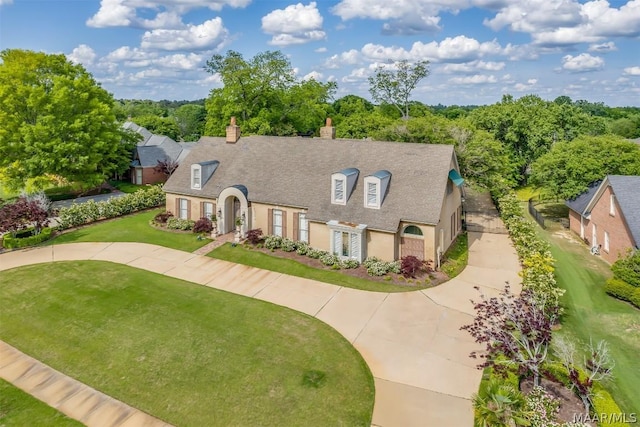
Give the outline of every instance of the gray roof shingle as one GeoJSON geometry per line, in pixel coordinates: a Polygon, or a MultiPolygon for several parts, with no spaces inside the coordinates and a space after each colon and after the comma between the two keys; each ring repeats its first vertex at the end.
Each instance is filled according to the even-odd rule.
{"type": "Polygon", "coordinates": [[[366,224],[373,229],[396,231],[401,220],[430,224],[438,223],[445,194],[449,169],[457,167],[453,146],[353,140],[292,137],[246,136],[234,144],[226,144],[225,138],[203,137],[182,162],[185,166],[216,159],[221,163],[210,180],[199,191],[190,188],[190,167],[179,167],[164,186],[165,192],[214,198],[225,188],[235,185],[247,186],[249,201],[308,208],[308,219],[320,221],[335,220],[366,224]],[[380,209],[364,208],[363,178],[381,170],[388,170],[391,174],[388,192],[380,209]],[[360,172],[355,188],[346,205],[331,205],[331,174],[349,168],[357,168],[360,172]]]}
{"type": "Polygon", "coordinates": [[[636,249],[640,244],[640,176],[608,175],[608,179],[618,204],[626,221],[635,243],[636,249]]]}
{"type": "Polygon", "coordinates": [[[582,215],[584,214],[587,206],[594,196],[598,189],[602,181],[601,179],[590,184],[588,189],[584,192],[572,199],[567,200],[565,203],[570,209],[582,215]]]}

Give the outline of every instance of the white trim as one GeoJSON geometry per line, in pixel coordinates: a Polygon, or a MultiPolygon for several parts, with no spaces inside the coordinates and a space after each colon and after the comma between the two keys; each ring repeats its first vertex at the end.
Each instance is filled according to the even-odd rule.
{"type": "Polygon", "coordinates": [[[331,203],[333,204],[346,205],[346,199],[347,201],[346,193],[347,187],[346,182],[346,178],[341,178],[337,176],[332,176],[332,184],[331,203]]]}
{"type": "Polygon", "coordinates": [[[197,190],[201,190],[202,186],[202,169],[200,165],[198,164],[192,164],[191,167],[191,189],[197,190]]]}
{"type": "Polygon", "coordinates": [[[611,216],[615,216],[616,215],[615,200],[615,196],[612,192],[612,194],[610,194],[610,200],[609,213],[611,216]]]}
{"type": "Polygon", "coordinates": [[[366,257],[366,236],[365,231],[367,227],[365,224],[351,225],[332,220],[326,223],[329,229],[330,235],[330,251],[342,259],[355,259],[361,263],[366,257]],[[343,243],[342,239],[343,233],[347,233],[349,238],[348,256],[343,255],[343,243]]]}

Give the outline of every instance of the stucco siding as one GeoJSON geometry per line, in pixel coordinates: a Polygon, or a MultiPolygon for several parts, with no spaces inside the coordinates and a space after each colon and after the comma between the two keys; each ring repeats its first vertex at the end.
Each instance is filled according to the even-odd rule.
{"type": "Polygon", "coordinates": [[[394,261],[398,256],[398,244],[397,235],[392,233],[369,230],[366,231],[367,246],[367,251],[366,256],[369,257],[374,256],[385,261],[394,261]]]}

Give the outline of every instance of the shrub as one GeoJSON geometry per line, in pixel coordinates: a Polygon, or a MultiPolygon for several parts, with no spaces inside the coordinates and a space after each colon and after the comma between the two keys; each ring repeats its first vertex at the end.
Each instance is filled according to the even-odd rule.
{"type": "Polygon", "coordinates": [[[341,268],[348,269],[352,269],[356,268],[360,266],[360,264],[357,260],[353,259],[347,259],[345,260],[341,260],[340,265],[341,268]]]}
{"type": "Polygon", "coordinates": [[[282,243],[282,237],[278,236],[270,235],[265,238],[265,248],[273,250],[275,249],[279,249],[281,247],[282,243]]]}
{"type": "Polygon", "coordinates": [[[560,408],[560,401],[549,394],[542,387],[536,386],[529,393],[525,398],[525,412],[531,427],[560,427],[559,423],[555,421],[560,408]]]}
{"type": "Polygon", "coordinates": [[[9,234],[5,235],[2,241],[4,248],[8,249],[25,248],[23,247],[33,246],[45,241],[51,238],[54,229],[48,227],[44,227],[39,234],[31,235],[27,237],[13,237],[9,234]]]}
{"type": "Polygon", "coordinates": [[[622,280],[616,278],[612,278],[606,281],[605,288],[604,288],[606,293],[622,300],[627,301],[631,301],[633,295],[636,290],[640,289],[633,286],[629,284],[622,280]]]}
{"type": "Polygon", "coordinates": [[[631,294],[630,303],[637,307],[640,308],[640,288],[636,288],[636,289],[632,295],[631,294]]]}
{"type": "Polygon", "coordinates": [[[623,422],[624,414],[613,398],[607,390],[603,388],[601,384],[595,382],[593,389],[594,393],[592,398],[593,410],[595,414],[605,414],[610,418],[606,419],[601,419],[599,423],[600,426],[605,426],[622,427],[627,426],[627,423],[623,422]]]}
{"type": "Polygon", "coordinates": [[[614,263],[611,268],[615,277],[622,280],[635,287],[640,287],[640,251],[635,251],[635,253],[629,252],[625,257],[621,258],[614,263]]]}
{"type": "Polygon", "coordinates": [[[382,276],[388,273],[389,271],[389,267],[388,263],[382,261],[378,261],[378,262],[369,263],[369,265],[367,268],[367,273],[372,276],[382,276]]]}
{"type": "Polygon", "coordinates": [[[333,266],[337,265],[339,268],[340,264],[340,260],[336,255],[326,252],[319,258],[321,262],[325,265],[329,266],[333,266]]]}
{"type": "Polygon", "coordinates": [[[388,262],[387,265],[387,271],[391,273],[400,274],[401,272],[401,261],[397,260],[398,261],[388,262]]]}
{"type": "Polygon", "coordinates": [[[246,240],[250,243],[254,245],[256,245],[262,241],[263,239],[263,234],[262,229],[258,228],[259,229],[252,229],[247,231],[246,240]]]}
{"type": "Polygon", "coordinates": [[[155,215],[154,219],[153,221],[158,224],[166,224],[169,218],[173,217],[174,216],[171,212],[167,211],[163,211],[155,215]]]}
{"type": "Polygon", "coordinates": [[[167,226],[168,229],[188,231],[193,229],[195,222],[192,220],[176,218],[177,217],[172,217],[168,219],[166,227],[167,226]]]}
{"type": "Polygon", "coordinates": [[[66,229],[102,219],[112,218],[128,214],[142,210],[159,206],[165,204],[165,194],[160,185],[145,188],[121,197],[113,197],[105,201],[97,202],[91,201],[79,204],[74,204],[67,208],[60,209],[59,214],[59,229],[66,229]]]}
{"type": "Polygon", "coordinates": [[[297,243],[292,240],[287,238],[283,238],[280,247],[280,249],[286,252],[292,252],[296,250],[296,244],[297,243]]]}
{"type": "Polygon", "coordinates": [[[300,255],[307,255],[310,249],[309,245],[305,242],[297,242],[297,244],[296,253],[300,255]]]}
{"type": "Polygon", "coordinates": [[[193,232],[196,233],[210,233],[213,229],[213,224],[211,220],[209,218],[203,217],[194,223],[193,228],[193,232]]]}
{"type": "Polygon", "coordinates": [[[400,269],[403,276],[408,277],[415,278],[417,274],[418,274],[426,270],[425,261],[421,260],[416,257],[412,255],[408,255],[401,258],[401,267],[400,269]]]}
{"type": "Polygon", "coordinates": [[[363,264],[367,269],[372,265],[375,263],[381,262],[381,260],[376,257],[372,256],[371,257],[367,257],[363,262],[363,264]]]}
{"type": "Polygon", "coordinates": [[[314,259],[319,259],[326,254],[329,252],[321,250],[312,248],[311,247],[307,253],[307,256],[314,259]]]}

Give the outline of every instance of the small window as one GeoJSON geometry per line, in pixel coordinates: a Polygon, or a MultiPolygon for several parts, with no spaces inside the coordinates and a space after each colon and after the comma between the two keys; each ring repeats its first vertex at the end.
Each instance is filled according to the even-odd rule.
{"type": "Polygon", "coordinates": [[[610,248],[610,240],[609,233],[605,231],[604,234],[604,250],[605,252],[609,252],[610,248]]]}
{"type": "Polygon", "coordinates": [[[447,185],[446,190],[447,188],[447,194],[451,194],[453,191],[453,183],[449,178],[447,181],[447,185]]]}
{"type": "Polygon", "coordinates": [[[201,169],[200,165],[192,165],[191,172],[191,188],[194,189],[201,189],[201,169]]]}
{"type": "Polygon", "coordinates": [[[337,180],[334,180],[334,201],[339,202],[343,202],[344,200],[344,181],[339,179],[335,179],[337,180]]]}
{"type": "Polygon", "coordinates": [[[298,227],[299,225],[299,230],[298,237],[299,241],[308,243],[309,241],[309,224],[305,213],[299,213],[298,216],[299,222],[298,227]]]}
{"type": "Polygon", "coordinates": [[[403,234],[408,235],[423,236],[422,230],[418,227],[414,225],[410,225],[404,228],[403,234]]]}
{"type": "Polygon", "coordinates": [[[189,201],[186,199],[181,199],[183,198],[179,199],[179,218],[182,219],[188,219],[188,205],[189,201]]]}
{"type": "Polygon", "coordinates": [[[615,197],[612,193],[610,196],[610,209],[609,213],[611,216],[615,216],[615,197]]]}
{"type": "Polygon", "coordinates": [[[214,214],[214,212],[213,203],[209,202],[204,202],[203,205],[203,217],[210,219],[212,219],[214,214]]]}
{"type": "Polygon", "coordinates": [[[282,237],[283,235],[283,213],[281,210],[275,209],[273,211],[273,235],[282,237]]]}
{"type": "Polygon", "coordinates": [[[377,188],[377,184],[374,182],[368,182],[367,185],[367,206],[377,207],[378,205],[377,188]]]}

